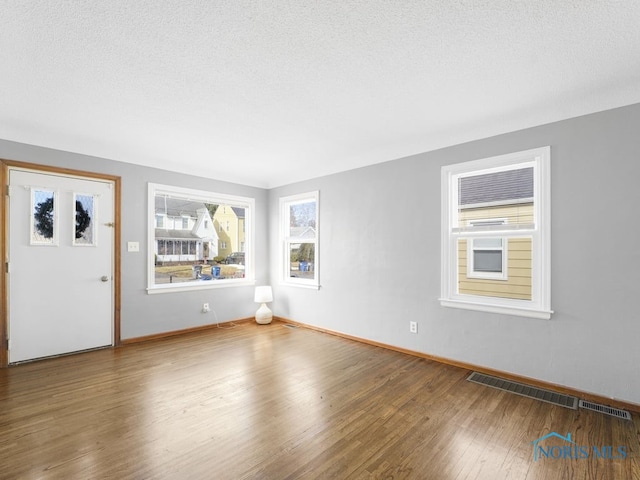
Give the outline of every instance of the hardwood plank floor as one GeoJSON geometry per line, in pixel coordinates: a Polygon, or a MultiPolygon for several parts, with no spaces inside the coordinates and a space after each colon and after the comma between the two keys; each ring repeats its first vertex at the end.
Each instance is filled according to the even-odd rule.
{"type": "MultiPolygon", "coordinates": [[[[640,479],[640,433],[635,421],[627,421],[584,410],[574,411],[467,382],[468,371],[303,328],[289,328],[280,323],[263,326],[243,322],[233,329],[217,329],[0,369],[0,479],[8,479],[422,479],[640,479]],[[596,458],[592,450],[587,458],[541,458],[534,462],[533,441],[551,432],[570,433],[577,446],[625,448],[626,458],[596,458]]],[[[551,454],[559,455],[568,444],[554,437],[543,442],[551,454]]]]}

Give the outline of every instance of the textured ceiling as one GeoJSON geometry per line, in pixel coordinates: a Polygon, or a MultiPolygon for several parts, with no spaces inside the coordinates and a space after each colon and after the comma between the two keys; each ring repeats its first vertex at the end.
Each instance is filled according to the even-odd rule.
{"type": "Polygon", "coordinates": [[[263,187],[271,187],[575,116],[640,102],[640,1],[545,0],[435,0],[208,1],[204,0],[1,0],[0,5],[0,138],[263,187]]]}

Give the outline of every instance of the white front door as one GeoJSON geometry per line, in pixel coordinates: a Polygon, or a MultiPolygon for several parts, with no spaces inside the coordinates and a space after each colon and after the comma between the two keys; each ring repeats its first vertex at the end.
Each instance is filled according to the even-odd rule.
{"type": "Polygon", "coordinates": [[[8,309],[9,363],[74,352],[113,344],[113,322],[114,186],[112,182],[9,168],[9,242],[8,309]]]}

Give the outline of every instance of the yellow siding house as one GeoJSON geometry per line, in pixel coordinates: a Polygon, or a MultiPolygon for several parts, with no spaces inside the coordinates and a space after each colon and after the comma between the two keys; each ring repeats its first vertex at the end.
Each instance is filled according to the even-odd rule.
{"type": "Polygon", "coordinates": [[[528,225],[534,223],[533,194],[533,168],[521,169],[482,175],[461,179],[459,184],[458,221],[460,230],[475,231],[476,235],[467,237],[458,239],[458,293],[465,294],[527,300],[532,300],[532,238],[528,236],[499,236],[500,228],[514,230],[520,225],[528,225]],[[484,235],[476,234],[484,229],[488,232],[484,235]]]}

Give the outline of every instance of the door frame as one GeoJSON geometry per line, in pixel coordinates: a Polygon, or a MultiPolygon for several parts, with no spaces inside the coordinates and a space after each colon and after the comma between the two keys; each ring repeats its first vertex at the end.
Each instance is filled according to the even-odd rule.
{"type": "Polygon", "coordinates": [[[121,342],[120,314],[121,310],[121,177],[112,175],[86,171],[5,159],[0,159],[0,184],[2,191],[0,197],[0,253],[2,262],[0,278],[0,368],[8,367],[8,326],[9,322],[8,311],[8,278],[7,265],[8,257],[9,223],[8,204],[7,200],[9,189],[9,171],[11,167],[30,170],[35,173],[54,174],[83,178],[89,180],[103,180],[113,182],[114,188],[114,219],[113,274],[113,347],[119,346],[121,342]]]}

